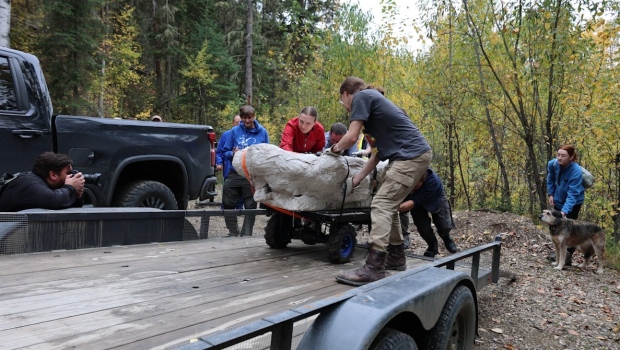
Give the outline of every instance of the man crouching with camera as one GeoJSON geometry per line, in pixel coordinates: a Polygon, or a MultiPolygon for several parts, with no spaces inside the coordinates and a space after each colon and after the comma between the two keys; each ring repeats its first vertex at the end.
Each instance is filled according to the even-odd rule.
{"type": "Polygon", "coordinates": [[[81,172],[74,173],[72,169],[72,160],[67,155],[50,152],[45,152],[36,159],[31,172],[20,174],[4,186],[0,191],[0,212],[14,212],[27,209],[39,208],[46,209],[63,209],[71,207],[81,207],[83,203],[83,195],[85,179],[81,172]]]}

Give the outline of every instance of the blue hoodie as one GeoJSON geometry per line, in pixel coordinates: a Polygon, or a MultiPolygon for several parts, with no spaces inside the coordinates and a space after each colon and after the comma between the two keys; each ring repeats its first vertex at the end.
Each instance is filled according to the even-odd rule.
{"type": "MultiPolygon", "coordinates": [[[[255,120],[254,121],[254,128],[248,129],[244,126],[243,122],[231,129],[223,149],[223,159],[232,162],[233,156],[234,155],[233,150],[235,147],[241,150],[255,144],[265,143],[269,143],[269,137],[266,129],[255,120]]],[[[231,170],[236,171],[232,165],[231,166],[231,170]]]]}
{"type": "Polygon", "coordinates": [[[553,159],[548,162],[547,169],[548,173],[547,178],[547,189],[548,195],[553,195],[554,203],[554,207],[559,209],[566,214],[570,213],[575,205],[582,204],[584,200],[584,196],[585,190],[582,183],[582,170],[578,163],[572,162],[562,169],[556,159],[553,159]]]}
{"type": "Polygon", "coordinates": [[[226,130],[228,131],[223,132],[218,143],[216,151],[216,165],[222,165],[223,177],[225,180],[230,172],[231,162],[229,159],[224,159],[223,149],[225,144],[231,133],[231,130],[226,130]]]}

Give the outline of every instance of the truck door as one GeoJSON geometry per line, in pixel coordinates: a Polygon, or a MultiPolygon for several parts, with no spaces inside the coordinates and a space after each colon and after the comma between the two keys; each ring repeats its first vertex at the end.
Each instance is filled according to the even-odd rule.
{"type": "MultiPolygon", "coordinates": [[[[50,123],[51,116],[41,113],[40,105],[31,94],[34,90],[40,87],[33,69],[29,72],[30,63],[22,64],[14,57],[4,56],[0,53],[0,175],[6,172],[21,172],[30,170],[37,156],[46,151],[52,151],[52,135],[50,123]]],[[[33,92],[38,95],[42,92],[33,92]]]]}

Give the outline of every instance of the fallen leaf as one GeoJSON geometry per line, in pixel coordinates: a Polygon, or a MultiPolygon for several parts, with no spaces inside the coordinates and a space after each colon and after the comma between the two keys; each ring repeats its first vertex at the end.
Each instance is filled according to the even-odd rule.
{"type": "Polygon", "coordinates": [[[568,330],[568,333],[575,336],[579,336],[579,333],[574,330],[568,330]]]}
{"type": "Polygon", "coordinates": [[[495,333],[502,334],[503,332],[503,330],[499,328],[492,328],[491,331],[495,333]]]}
{"type": "Polygon", "coordinates": [[[517,350],[517,349],[514,345],[510,344],[504,344],[504,348],[510,350],[517,350]]]}
{"type": "Polygon", "coordinates": [[[559,315],[563,317],[568,317],[569,315],[565,313],[560,313],[559,315]]]}

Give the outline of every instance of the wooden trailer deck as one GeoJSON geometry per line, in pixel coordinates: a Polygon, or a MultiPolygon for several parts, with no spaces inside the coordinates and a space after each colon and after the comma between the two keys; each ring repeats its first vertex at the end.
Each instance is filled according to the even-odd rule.
{"type": "MultiPolygon", "coordinates": [[[[262,236],[242,238],[228,238],[48,252],[17,255],[0,255],[0,349],[30,348],[45,349],[107,349],[111,348],[144,349],[172,347],[189,343],[192,338],[208,335],[349,290],[353,287],[336,283],[334,277],[338,270],[361,266],[364,252],[358,248],[352,264],[335,265],[328,262],[324,245],[309,246],[294,240],[287,249],[277,250],[268,248],[262,236]]],[[[426,261],[408,258],[409,269],[426,261]]]]}

